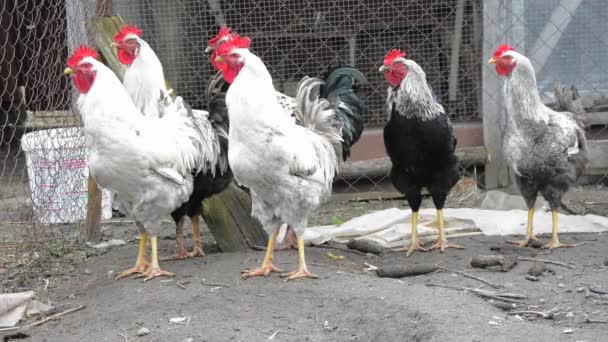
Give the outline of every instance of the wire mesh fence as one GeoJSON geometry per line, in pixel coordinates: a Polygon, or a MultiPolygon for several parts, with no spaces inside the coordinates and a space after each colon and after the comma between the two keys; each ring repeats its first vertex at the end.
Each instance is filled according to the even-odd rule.
{"type": "MultiPolygon", "coordinates": [[[[602,155],[608,120],[608,66],[603,62],[608,53],[608,7],[603,0],[574,1],[494,0],[302,0],[221,1],[217,0],[109,0],[114,14],[144,29],[144,38],[155,50],[163,64],[166,77],[176,91],[195,108],[204,108],[207,83],[214,72],[204,52],[208,39],[214,36],[222,23],[253,39],[252,50],[266,62],[278,90],[293,96],[298,82],[304,76],[319,76],[330,64],[353,64],[366,75],[370,83],[365,93],[370,110],[366,118],[366,134],[356,147],[350,165],[358,163],[359,171],[337,181],[336,190],[352,192],[391,191],[388,175],[389,164],[384,153],[381,136],[387,116],[383,109],[386,96],[386,84],[378,69],[386,52],[393,48],[401,48],[426,71],[429,82],[455,124],[461,153],[463,177],[471,177],[483,184],[487,162],[499,157],[486,154],[482,118],[496,117],[502,103],[501,82],[485,63],[499,43],[508,43],[531,58],[537,71],[538,85],[547,104],[558,107],[553,88],[556,81],[560,81],[571,100],[582,102],[584,119],[598,159],[592,159],[593,182],[606,182],[608,163],[602,155]]],[[[86,19],[94,15],[97,1],[59,0],[6,0],[0,6],[0,126],[0,219],[4,231],[34,232],[51,223],[78,223],[85,215],[87,171],[79,118],[72,109],[74,100],[68,80],[62,73],[68,53],[80,44],[93,42],[85,27],[86,19]]],[[[107,214],[110,204],[104,203],[107,214]]]]}
{"type": "Polygon", "coordinates": [[[83,134],[79,128],[80,120],[72,108],[73,102],[69,80],[63,73],[68,52],[80,44],[89,42],[82,23],[76,23],[76,19],[92,15],[94,3],[57,0],[42,1],[34,0],[23,1],[7,0],[0,4],[0,131],[0,242],[19,241],[26,244],[51,240],[68,241],[64,234],[73,234],[79,229],[62,229],[60,224],[72,223],[77,226],[84,217],[87,199],[87,168],[83,134]],[[52,223],[57,229],[47,229],[52,223]]]}

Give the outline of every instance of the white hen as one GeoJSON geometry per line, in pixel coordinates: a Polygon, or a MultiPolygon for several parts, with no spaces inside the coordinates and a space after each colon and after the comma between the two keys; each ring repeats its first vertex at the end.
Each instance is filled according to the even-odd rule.
{"type": "Polygon", "coordinates": [[[159,276],[172,274],[159,268],[157,253],[157,238],[160,228],[160,220],[187,200],[192,190],[192,170],[205,170],[214,168],[217,162],[220,149],[216,139],[211,139],[214,133],[204,111],[192,111],[184,105],[180,97],[174,101],[167,97],[161,100],[163,118],[146,117],[136,108],[118,79],[112,71],[96,59],[95,51],[87,47],[81,47],[73,53],[68,62],[67,74],[72,74],[75,85],[79,93],[77,107],[83,119],[89,169],[98,184],[102,187],[112,190],[120,200],[124,212],[135,220],[140,233],[140,247],[136,266],[120,274],[119,278],[136,273],[143,273],[147,280],[159,276]],[[151,234],[152,264],[147,263],[145,254],[147,233],[151,234]]]}

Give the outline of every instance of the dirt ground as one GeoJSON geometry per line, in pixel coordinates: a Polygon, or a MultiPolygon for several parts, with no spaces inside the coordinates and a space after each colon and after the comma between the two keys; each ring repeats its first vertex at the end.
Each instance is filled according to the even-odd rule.
{"type": "MultiPolygon", "coordinates": [[[[176,278],[144,282],[134,279],[114,280],[112,275],[132,265],[136,252],[135,230],[132,224],[114,224],[105,231],[105,238],[127,239],[127,245],[101,251],[86,247],[72,247],[42,255],[31,264],[10,269],[1,285],[2,292],[33,289],[39,298],[63,306],[86,305],[85,309],[25,331],[29,336],[27,341],[304,341],[605,341],[608,330],[607,323],[586,323],[586,319],[608,321],[608,296],[591,292],[608,292],[608,234],[562,234],[562,242],[585,243],[574,248],[556,250],[550,253],[532,248],[519,249],[507,248],[506,238],[480,236],[455,240],[466,250],[448,250],[444,255],[437,252],[417,253],[408,258],[402,252],[376,256],[350,251],[342,246],[308,247],[307,254],[310,269],[322,278],[315,280],[307,279],[285,283],[277,276],[244,280],[239,280],[239,270],[260,265],[264,252],[219,253],[207,231],[204,238],[207,257],[164,263],[164,268],[177,274],[176,278]],[[469,259],[477,254],[495,254],[529,256],[575,264],[574,269],[548,264],[554,272],[540,276],[538,281],[527,280],[525,276],[533,262],[521,261],[509,272],[471,269],[469,259]],[[472,274],[503,286],[497,290],[472,279],[444,271],[403,279],[378,278],[374,271],[365,271],[367,264],[376,266],[391,265],[434,264],[472,274]],[[510,314],[479,297],[459,290],[426,286],[431,284],[480,288],[526,295],[518,310],[555,313],[550,319],[510,314]],[[184,323],[171,323],[170,318],[187,317],[184,323]],[[143,327],[151,332],[143,337],[135,335],[143,327]],[[339,261],[327,256],[327,252],[346,257],[339,261]]],[[[326,224],[392,206],[405,206],[403,199],[381,200],[360,199],[355,201],[336,198],[322,208],[311,224],[326,224]]],[[[164,226],[159,252],[165,256],[174,253],[174,226],[168,221],[164,226]]],[[[296,268],[296,251],[276,251],[275,264],[287,271],[296,268]]],[[[451,198],[451,206],[473,206],[482,198],[476,194],[467,196],[465,201],[457,192],[451,198]]]]}

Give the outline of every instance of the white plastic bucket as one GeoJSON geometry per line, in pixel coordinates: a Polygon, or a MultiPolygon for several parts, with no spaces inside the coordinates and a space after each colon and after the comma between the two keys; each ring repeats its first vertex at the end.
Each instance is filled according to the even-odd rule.
{"type": "MultiPolygon", "coordinates": [[[[72,223],[84,220],[86,215],[88,196],[88,179],[89,171],[87,165],[85,139],[81,129],[77,127],[35,131],[24,135],[21,141],[22,149],[25,153],[31,195],[34,211],[38,221],[44,224],[59,224],[72,223]]],[[[103,189],[102,194],[102,219],[108,219],[112,216],[110,191],[103,189]]]]}

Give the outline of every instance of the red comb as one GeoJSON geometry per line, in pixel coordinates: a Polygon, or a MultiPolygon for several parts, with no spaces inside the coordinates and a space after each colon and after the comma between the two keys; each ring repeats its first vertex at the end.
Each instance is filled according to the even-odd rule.
{"type": "Polygon", "coordinates": [[[96,51],[90,47],[85,45],[81,46],[75,50],[69,58],[67,62],[68,67],[73,68],[74,68],[79,64],[81,60],[87,57],[92,57],[96,59],[98,58],[98,55],[96,51]]]}
{"type": "Polygon", "coordinates": [[[495,52],[493,56],[494,59],[499,59],[502,55],[504,53],[508,51],[514,51],[514,48],[510,46],[507,44],[501,44],[495,52]]]}
{"type": "Polygon", "coordinates": [[[224,25],[222,25],[218,34],[218,35],[208,41],[208,46],[216,47],[216,46],[221,39],[230,36],[231,32],[230,28],[224,25]]]}
{"type": "Polygon", "coordinates": [[[242,37],[237,34],[232,34],[230,38],[225,43],[220,45],[217,51],[217,55],[224,55],[228,53],[235,48],[249,48],[251,41],[250,37],[242,37]]]}
{"type": "Polygon", "coordinates": [[[119,43],[123,41],[127,35],[131,34],[135,35],[139,37],[143,34],[143,31],[138,28],[134,25],[129,24],[124,26],[123,27],[120,31],[120,32],[115,35],[114,40],[115,43],[119,43]]]}
{"type": "Polygon", "coordinates": [[[399,58],[400,57],[406,57],[407,55],[406,53],[401,51],[398,49],[393,49],[385,56],[384,61],[384,65],[389,65],[393,63],[395,59],[399,58]]]}

